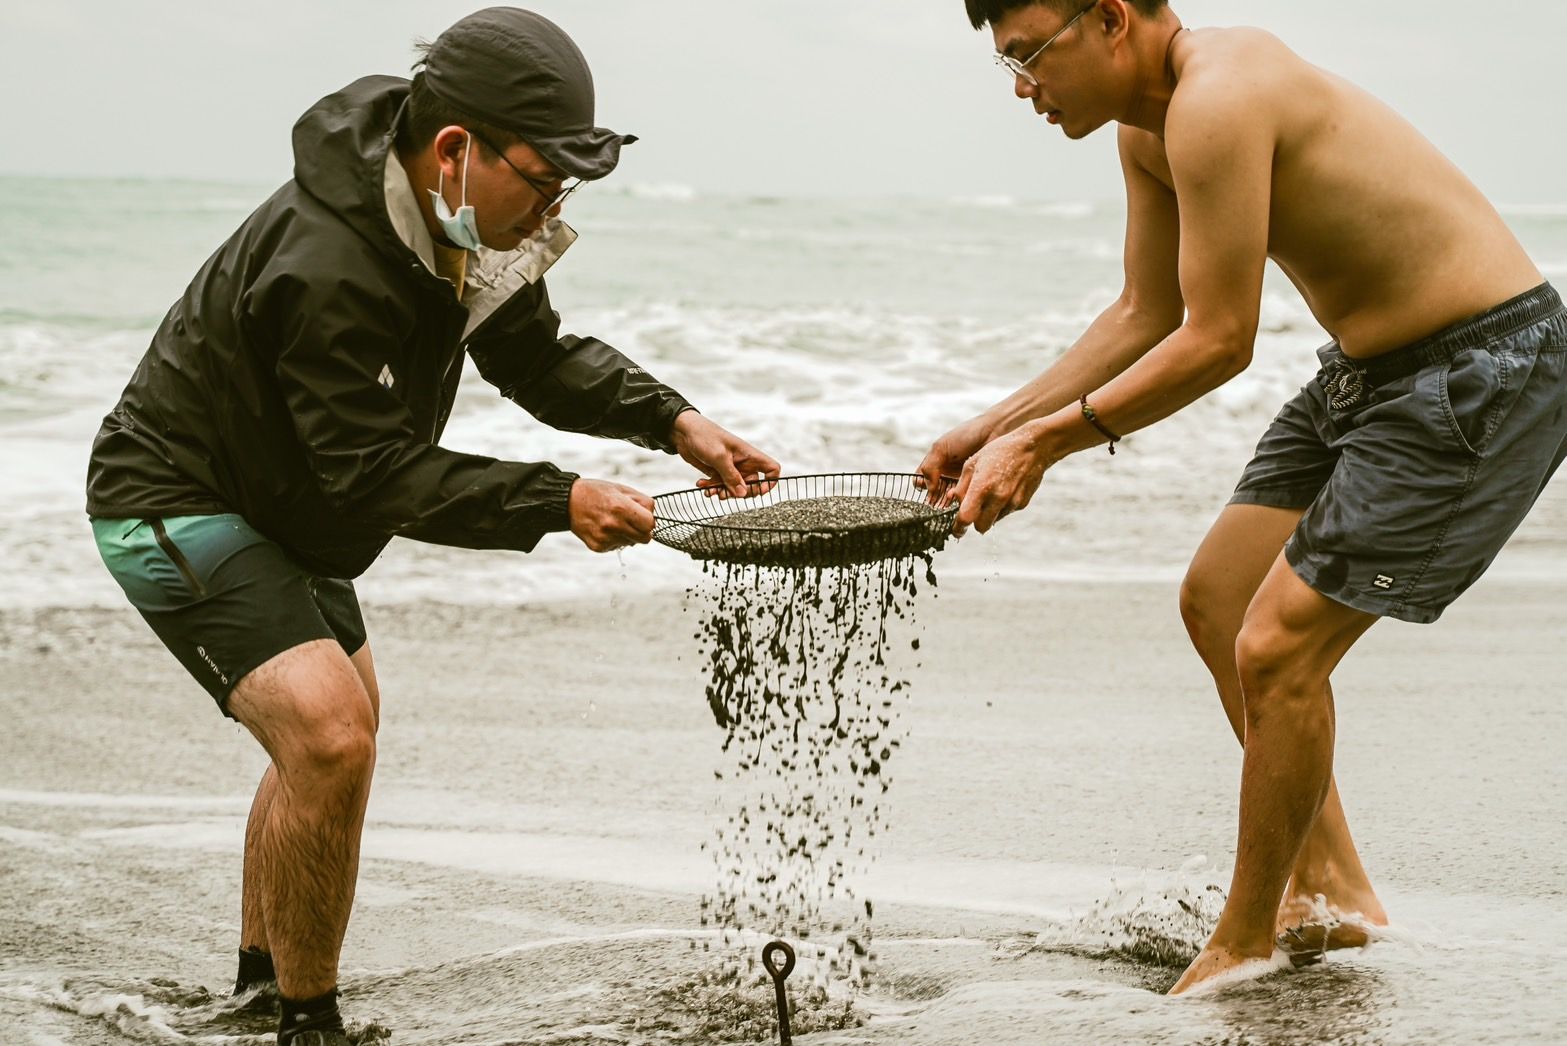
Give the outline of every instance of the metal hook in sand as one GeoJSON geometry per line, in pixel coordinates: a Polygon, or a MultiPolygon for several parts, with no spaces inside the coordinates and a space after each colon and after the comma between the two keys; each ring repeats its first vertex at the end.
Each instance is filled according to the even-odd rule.
{"type": "Polygon", "coordinates": [[[779,1021],[780,1046],[791,1046],[788,1003],[785,981],[794,968],[796,961],[795,953],[790,945],[780,940],[774,940],[764,947],[762,957],[763,966],[774,980],[779,1021]],[[783,956],[781,965],[775,965],[775,958],[780,952],[783,956]]]}

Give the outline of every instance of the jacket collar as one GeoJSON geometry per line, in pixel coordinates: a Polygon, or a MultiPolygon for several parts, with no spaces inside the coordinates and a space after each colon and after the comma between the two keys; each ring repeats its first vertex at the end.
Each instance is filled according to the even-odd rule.
{"type": "Polygon", "coordinates": [[[389,148],[386,153],[383,187],[387,214],[393,229],[402,243],[415,253],[419,259],[433,274],[436,270],[433,240],[426,225],[412,186],[395,148],[389,148]]]}

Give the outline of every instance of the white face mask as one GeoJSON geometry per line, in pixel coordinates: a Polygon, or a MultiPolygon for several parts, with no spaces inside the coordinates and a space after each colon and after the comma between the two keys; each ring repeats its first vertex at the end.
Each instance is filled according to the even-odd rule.
{"type": "Polygon", "coordinates": [[[444,199],[444,168],[441,172],[437,190],[427,190],[431,196],[435,215],[447,239],[457,246],[469,250],[478,250],[483,246],[478,233],[475,211],[472,205],[466,204],[466,180],[469,158],[472,148],[472,137],[470,133],[465,149],[461,187],[461,203],[455,214],[444,199]]]}

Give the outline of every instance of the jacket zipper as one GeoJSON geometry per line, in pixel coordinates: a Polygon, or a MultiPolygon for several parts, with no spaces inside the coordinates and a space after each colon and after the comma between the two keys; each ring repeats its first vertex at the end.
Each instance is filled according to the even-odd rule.
{"type": "Polygon", "coordinates": [[[196,575],[189,561],[168,535],[161,519],[152,519],[150,523],[156,542],[174,564],[188,585],[200,598],[207,594],[205,587],[196,575]]]}
{"type": "MultiPolygon", "coordinates": [[[[439,384],[439,394],[441,398],[437,403],[435,412],[432,418],[430,441],[432,445],[436,442],[438,431],[450,406],[446,400],[446,386],[452,375],[453,371],[461,365],[463,358],[466,353],[466,340],[459,343],[457,350],[453,358],[446,367],[439,384]]],[[[452,395],[454,402],[456,393],[452,395]]]]}

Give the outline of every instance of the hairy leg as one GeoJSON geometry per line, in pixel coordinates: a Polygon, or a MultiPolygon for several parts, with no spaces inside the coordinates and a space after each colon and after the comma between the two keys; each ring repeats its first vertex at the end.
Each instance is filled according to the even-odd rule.
{"type": "Polygon", "coordinates": [[[241,947],[270,952],[264,905],[262,900],[266,870],[262,860],[261,838],[277,789],[276,767],[269,764],[261,778],[251,808],[246,828],[242,878],[242,902],[241,947]]]}
{"type": "Polygon", "coordinates": [[[228,710],[257,737],[272,758],[276,784],[256,834],[262,919],[283,995],[293,998],[310,998],[336,987],[338,958],[351,907],[357,875],[360,836],[375,757],[376,712],[358,670],[334,640],[316,640],[285,651],[242,679],[229,699],[228,710]]]}
{"type": "MultiPolygon", "coordinates": [[[[242,906],[241,947],[270,952],[263,900],[265,871],[261,861],[262,850],[259,840],[277,789],[277,771],[274,765],[269,764],[260,781],[250,812],[246,830],[242,882],[242,906]]],[[[379,719],[379,691],[369,644],[367,643],[349,657],[369,697],[377,726],[379,719]]]]}
{"type": "Polygon", "coordinates": [[[1377,618],[1325,598],[1299,579],[1280,555],[1252,601],[1237,643],[1237,665],[1244,703],[1245,742],[1236,864],[1228,899],[1212,938],[1171,992],[1178,995],[1246,964],[1273,956],[1277,914],[1290,874],[1328,795],[1335,732],[1327,679],[1344,655],[1377,618]]]}
{"type": "MultiPolygon", "coordinates": [[[[1234,504],[1223,511],[1196,554],[1181,590],[1181,611],[1194,645],[1213,677],[1225,711],[1238,740],[1244,740],[1245,709],[1236,657],[1236,643],[1248,608],[1302,514],[1301,510],[1234,504]]],[[[1335,783],[1330,780],[1327,798],[1302,847],[1278,913],[1277,932],[1301,929],[1314,947],[1351,947],[1366,944],[1365,932],[1348,925],[1331,929],[1309,927],[1323,905],[1341,915],[1357,915],[1369,923],[1384,924],[1387,917],[1370,883],[1351,836],[1335,783]]],[[[1328,688],[1328,711],[1332,713],[1332,691],[1328,688]]]]}

